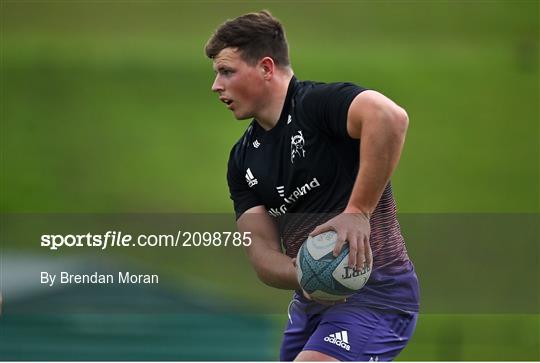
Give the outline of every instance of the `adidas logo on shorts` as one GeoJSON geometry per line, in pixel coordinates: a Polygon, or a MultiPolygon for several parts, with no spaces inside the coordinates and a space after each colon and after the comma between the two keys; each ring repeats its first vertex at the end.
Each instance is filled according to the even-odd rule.
{"type": "Polygon", "coordinates": [[[350,346],[348,340],[348,335],[347,331],[341,331],[330,335],[324,338],[324,341],[329,343],[334,344],[348,351],[350,351],[350,346]]]}

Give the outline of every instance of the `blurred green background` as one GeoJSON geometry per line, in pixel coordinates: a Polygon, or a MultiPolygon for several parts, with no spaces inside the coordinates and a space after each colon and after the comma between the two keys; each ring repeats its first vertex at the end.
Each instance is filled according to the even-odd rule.
{"type": "MultiPolygon", "coordinates": [[[[539,126],[538,61],[539,7],[537,1],[404,2],[215,2],[127,2],[1,1],[1,210],[3,214],[34,212],[43,213],[229,213],[232,209],[225,178],[229,150],[248,123],[236,121],[210,90],[214,74],[202,48],[218,24],[246,12],[268,8],[286,27],[292,65],[298,78],[325,81],[351,81],[386,94],[409,112],[410,126],[403,156],[392,180],[400,212],[410,214],[537,214],[539,210],[539,126]]],[[[538,314],[426,314],[421,317],[416,335],[400,358],[411,360],[501,360],[540,359],[538,314]]],[[[270,292],[253,275],[241,250],[230,251],[202,250],[179,256],[134,252],[132,257],[147,266],[153,266],[183,281],[195,272],[197,258],[217,262],[228,271],[228,283],[212,284],[212,276],[200,276],[213,291],[226,291],[256,305],[270,292]]],[[[270,345],[275,353],[265,359],[277,359],[280,333],[287,315],[271,315],[276,322],[270,345]]],[[[424,246],[408,241],[410,256],[426,256],[424,246]]],[[[289,292],[271,291],[279,302],[285,311],[289,292]]],[[[221,359],[218,353],[206,359],[221,359]]]]}

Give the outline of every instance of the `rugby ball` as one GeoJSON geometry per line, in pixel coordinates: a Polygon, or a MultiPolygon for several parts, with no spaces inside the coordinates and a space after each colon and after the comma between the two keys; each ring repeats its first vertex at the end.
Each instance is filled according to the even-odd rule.
{"type": "Polygon", "coordinates": [[[302,288],[313,297],[320,300],[334,301],[343,299],[359,291],[367,282],[371,273],[372,265],[366,266],[361,269],[353,269],[348,266],[349,244],[346,242],[337,258],[333,256],[333,250],[336,244],[337,238],[337,233],[333,231],[328,231],[313,237],[309,237],[302,245],[297,255],[296,268],[298,280],[302,288]]]}

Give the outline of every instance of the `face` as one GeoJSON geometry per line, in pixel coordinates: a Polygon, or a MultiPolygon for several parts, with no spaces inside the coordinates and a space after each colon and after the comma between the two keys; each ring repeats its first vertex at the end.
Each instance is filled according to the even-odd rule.
{"type": "Polygon", "coordinates": [[[224,103],[228,109],[232,111],[236,119],[245,119],[255,117],[260,110],[264,107],[265,100],[264,85],[265,87],[264,75],[260,65],[251,66],[242,59],[239,51],[234,48],[225,48],[213,59],[213,66],[216,76],[211,90],[219,94],[220,101],[224,103]]]}

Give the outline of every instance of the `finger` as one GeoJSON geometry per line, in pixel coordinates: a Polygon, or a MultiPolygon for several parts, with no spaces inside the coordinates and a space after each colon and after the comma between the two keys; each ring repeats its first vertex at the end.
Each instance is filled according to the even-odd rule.
{"type": "Polygon", "coordinates": [[[366,259],[365,252],[366,254],[365,247],[364,239],[361,235],[358,239],[358,249],[356,255],[357,253],[357,267],[355,268],[359,269],[363,268],[364,265],[366,261],[366,259]]]}
{"type": "Polygon", "coordinates": [[[333,227],[331,225],[327,224],[323,224],[318,226],[308,235],[311,237],[313,237],[324,232],[331,231],[333,230],[333,227]]]}
{"type": "Polygon", "coordinates": [[[366,253],[366,265],[367,267],[371,266],[373,262],[373,258],[372,251],[370,245],[368,236],[364,238],[364,242],[366,253]]]}
{"type": "Polygon", "coordinates": [[[357,237],[353,237],[348,239],[349,247],[348,266],[351,268],[356,269],[357,264],[357,260],[358,240],[355,238],[357,237]]]}
{"type": "Polygon", "coordinates": [[[342,234],[338,233],[337,232],[337,237],[336,244],[334,248],[333,253],[334,257],[336,257],[340,254],[344,244],[345,244],[345,242],[346,236],[342,234]]]}

